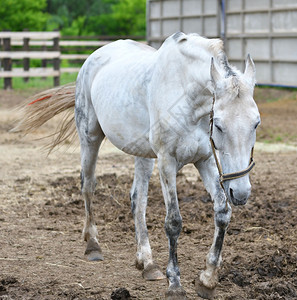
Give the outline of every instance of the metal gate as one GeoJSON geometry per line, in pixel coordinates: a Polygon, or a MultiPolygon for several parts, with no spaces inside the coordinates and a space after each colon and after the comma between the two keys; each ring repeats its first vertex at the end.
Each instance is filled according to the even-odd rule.
{"type": "Polygon", "coordinates": [[[147,4],[147,37],[149,44],[155,47],[159,47],[166,37],[177,31],[182,31],[186,33],[195,32],[210,38],[220,37],[224,40],[226,52],[231,63],[242,70],[247,54],[250,53],[256,64],[257,72],[257,80],[259,84],[297,86],[297,0],[149,0],[147,4]]]}

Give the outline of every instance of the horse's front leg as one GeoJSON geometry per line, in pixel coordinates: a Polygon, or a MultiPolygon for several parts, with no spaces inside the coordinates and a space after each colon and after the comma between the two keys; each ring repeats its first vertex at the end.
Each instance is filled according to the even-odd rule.
{"type": "Polygon", "coordinates": [[[214,204],[214,212],[215,230],[213,242],[206,259],[206,269],[201,273],[199,278],[196,279],[196,291],[201,298],[212,299],[214,296],[215,290],[218,280],[218,270],[222,261],[221,254],[225,233],[229,224],[232,210],[227,200],[224,192],[220,185],[219,180],[218,173],[212,156],[208,160],[199,162],[195,164],[196,168],[198,169],[207,190],[210,194],[214,204]]]}
{"type": "Polygon", "coordinates": [[[186,299],[186,294],[180,283],[180,272],[178,264],[177,253],[177,243],[182,227],[182,220],[179,209],[176,187],[177,161],[174,158],[167,154],[163,155],[158,155],[158,164],[163,195],[164,197],[166,207],[165,230],[168,238],[169,244],[169,259],[166,273],[169,283],[169,288],[166,294],[166,299],[186,299]]]}

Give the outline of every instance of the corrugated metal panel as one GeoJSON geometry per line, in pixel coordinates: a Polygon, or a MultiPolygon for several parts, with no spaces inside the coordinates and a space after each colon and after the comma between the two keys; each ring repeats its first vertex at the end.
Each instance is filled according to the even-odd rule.
{"type": "Polygon", "coordinates": [[[252,56],[257,66],[257,82],[264,84],[277,84],[297,86],[297,0],[248,0],[226,0],[226,45],[226,51],[228,54],[230,62],[242,69],[244,68],[244,60],[249,52],[252,56]]]}
{"type": "Polygon", "coordinates": [[[196,32],[209,37],[215,37],[219,36],[219,25],[217,16],[218,12],[218,0],[149,0],[147,7],[147,36],[149,44],[157,48],[159,47],[166,37],[178,31],[182,31],[186,33],[196,32]]]}
{"type": "Polygon", "coordinates": [[[230,62],[242,70],[247,54],[250,53],[256,63],[258,83],[267,84],[277,84],[297,86],[297,0],[291,0],[179,0],[149,0],[147,10],[147,32],[148,42],[155,47],[159,47],[166,37],[177,31],[182,31],[186,33],[195,32],[210,38],[221,36],[225,41],[225,46],[230,62]],[[221,26],[222,3],[225,4],[225,22],[221,26]]]}

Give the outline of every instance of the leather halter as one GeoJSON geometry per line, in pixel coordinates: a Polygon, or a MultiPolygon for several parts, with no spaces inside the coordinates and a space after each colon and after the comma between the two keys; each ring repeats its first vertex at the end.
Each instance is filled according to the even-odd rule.
{"type": "Polygon", "coordinates": [[[253,160],[253,154],[254,148],[252,148],[251,153],[249,165],[246,169],[237,172],[229,173],[224,174],[219,160],[216,154],[216,150],[214,142],[212,137],[213,131],[214,108],[215,101],[215,93],[213,96],[212,108],[210,114],[210,142],[212,150],[215,160],[216,164],[219,174],[219,178],[220,184],[226,194],[223,184],[224,181],[232,180],[235,179],[240,178],[248,174],[252,169],[255,165],[255,163],[253,160]]]}

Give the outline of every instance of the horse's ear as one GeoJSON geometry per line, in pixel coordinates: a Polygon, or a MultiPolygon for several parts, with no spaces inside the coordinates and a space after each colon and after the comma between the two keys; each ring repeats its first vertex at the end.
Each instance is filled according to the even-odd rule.
{"type": "Polygon", "coordinates": [[[210,72],[211,78],[214,84],[215,85],[222,79],[220,74],[216,68],[214,63],[214,59],[212,56],[211,61],[211,65],[210,72]]]}
{"type": "Polygon", "coordinates": [[[251,54],[248,54],[246,62],[246,65],[244,73],[245,76],[248,81],[251,82],[252,86],[254,86],[256,82],[256,70],[255,65],[250,55],[251,54]]]}
{"type": "Polygon", "coordinates": [[[178,43],[184,42],[187,41],[187,35],[182,32],[178,32],[173,35],[173,39],[178,43]]]}

